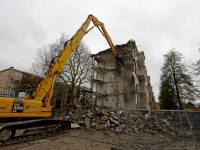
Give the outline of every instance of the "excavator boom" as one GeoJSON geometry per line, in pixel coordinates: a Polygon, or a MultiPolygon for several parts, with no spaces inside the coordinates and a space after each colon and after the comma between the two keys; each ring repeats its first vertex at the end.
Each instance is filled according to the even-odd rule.
{"type": "Polygon", "coordinates": [[[53,67],[49,68],[48,73],[43,81],[39,84],[34,96],[34,100],[43,100],[44,98],[50,100],[52,96],[53,93],[52,86],[54,82],[62,70],[67,61],[71,55],[72,53],[80,42],[85,34],[87,34],[93,27],[88,30],[87,30],[90,23],[92,21],[94,25],[95,26],[99,29],[102,34],[106,39],[111,48],[113,55],[117,61],[121,61],[119,62],[123,64],[123,63],[119,57],[118,57],[113,44],[105,28],[103,23],[98,20],[97,18],[92,15],[89,15],[85,22],[84,22],[80,28],[70,40],[70,43],[65,46],[61,54],[60,52],[59,58],[58,58],[56,63],[53,67]]]}

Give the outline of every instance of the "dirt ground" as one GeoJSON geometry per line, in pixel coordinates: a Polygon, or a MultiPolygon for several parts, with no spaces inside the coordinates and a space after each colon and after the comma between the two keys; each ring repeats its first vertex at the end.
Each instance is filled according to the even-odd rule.
{"type": "Polygon", "coordinates": [[[11,146],[0,147],[0,150],[47,150],[53,150],[57,149],[62,150],[110,150],[112,146],[113,145],[117,145],[118,141],[118,135],[116,134],[110,134],[109,136],[106,134],[98,132],[92,132],[77,130],[71,130],[67,133],[65,133],[61,135],[58,135],[54,137],[50,137],[43,139],[22,143],[10,145],[11,146]]]}
{"type": "MultiPolygon", "coordinates": [[[[70,131],[61,135],[57,135],[43,139],[16,144],[15,144],[8,146],[0,147],[0,150],[53,150],[57,149],[62,150],[111,150],[111,147],[116,146],[118,146],[118,134],[112,133],[108,131],[104,130],[100,131],[84,130],[79,130],[71,129],[70,131]]],[[[146,147],[157,148],[167,148],[171,147],[172,148],[179,147],[179,148],[183,146],[183,141],[181,136],[179,137],[176,136],[172,138],[166,137],[168,136],[158,134],[158,135],[136,134],[132,134],[128,136],[126,135],[128,134],[120,134],[120,142],[121,146],[127,147],[130,143],[130,147],[134,147],[138,149],[149,149],[146,147]],[[128,140],[129,138],[129,142],[128,144],[128,140]]],[[[193,145],[193,143],[190,144],[193,145]]]]}

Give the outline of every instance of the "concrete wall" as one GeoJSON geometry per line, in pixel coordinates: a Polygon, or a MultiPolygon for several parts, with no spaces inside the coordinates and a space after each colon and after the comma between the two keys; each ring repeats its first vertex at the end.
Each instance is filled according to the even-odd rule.
{"type": "MultiPolygon", "coordinates": [[[[126,44],[120,45],[115,46],[117,52],[122,58],[125,66],[119,66],[114,58],[110,49],[105,50],[93,55],[92,57],[96,62],[97,66],[108,71],[102,72],[98,71],[96,74],[96,77],[92,77],[103,82],[100,84],[96,84],[96,90],[93,90],[99,93],[104,94],[103,96],[97,96],[97,105],[111,107],[116,108],[120,107],[132,109],[150,109],[149,104],[149,92],[151,91],[150,84],[150,77],[147,78],[147,73],[145,63],[145,59],[144,52],[138,52],[137,47],[134,41],[130,41],[126,44]]],[[[93,64],[93,69],[95,66],[93,64]]],[[[152,100],[152,94],[151,97],[152,100]]]]}

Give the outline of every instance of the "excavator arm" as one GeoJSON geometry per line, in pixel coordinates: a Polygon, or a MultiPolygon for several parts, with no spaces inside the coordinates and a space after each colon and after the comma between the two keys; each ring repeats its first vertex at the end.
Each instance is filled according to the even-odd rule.
{"type": "Polygon", "coordinates": [[[99,29],[102,34],[106,39],[111,48],[113,55],[117,61],[123,64],[122,60],[119,58],[115,50],[115,48],[105,28],[103,23],[101,22],[96,18],[92,15],[89,15],[85,22],[84,22],[80,28],[73,37],[69,40],[71,42],[68,44],[66,43],[64,47],[64,49],[60,54],[54,66],[50,66],[50,67],[46,76],[43,81],[39,84],[36,91],[34,95],[34,100],[44,100],[43,102],[43,106],[49,106],[50,104],[49,100],[50,101],[53,94],[53,86],[56,79],[61,72],[64,66],[71,55],[72,53],[80,42],[85,34],[87,34],[90,30],[94,28],[95,27],[88,29],[88,27],[91,21],[94,23],[94,27],[95,26],[99,29]]]}
{"type": "Polygon", "coordinates": [[[120,64],[124,65],[123,61],[122,60],[117,54],[114,46],[111,40],[111,39],[108,34],[104,26],[104,24],[99,21],[97,21],[99,20],[92,15],[89,15],[89,17],[92,16],[92,21],[95,26],[99,29],[102,34],[106,39],[112,51],[114,57],[120,64]]]}

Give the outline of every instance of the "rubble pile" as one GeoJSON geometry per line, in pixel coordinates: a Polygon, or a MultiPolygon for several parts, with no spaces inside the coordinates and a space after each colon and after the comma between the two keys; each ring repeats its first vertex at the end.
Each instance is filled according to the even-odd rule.
{"type": "Polygon", "coordinates": [[[134,114],[136,115],[127,114],[123,111],[120,111],[120,115],[118,115],[116,110],[112,109],[104,108],[93,108],[79,107],[78,109],[71,112],[67,118],[71,123],[71,127],[74,128],[79,128],[88,130],[89,129],[100,130],[104,130],[115,133],[121,132],[125,133],[129,132],[130,134],[131,132],[138,133],[145,133],[153,135],[155,135],[158,133],[162,132],[162,133],[174,135],[179,134],[179,130],[172,126],[167,120],[168,119],[162,119],[158,117],[154,116],[142,115],[140,113],[134,114]],[[118,121],[120,124],[119,128],[118,126],[118,121]],[[120,119],[117,117],[120,116],[120,119]]]}

